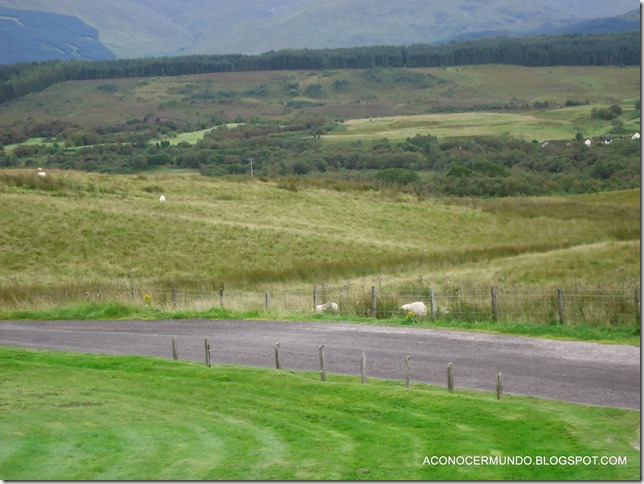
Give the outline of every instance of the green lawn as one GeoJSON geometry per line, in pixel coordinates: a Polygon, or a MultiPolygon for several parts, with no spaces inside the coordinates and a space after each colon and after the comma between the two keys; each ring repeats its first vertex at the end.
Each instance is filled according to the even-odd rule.
{"type": "Polygon", "coordinates": [[[494,394],[459,390],[450,395],[445,389],[417,383],[407,390],[402,382],[371,380],[363,386],[357,378],[329,375],[329,382],[320,382],[316,374],[215,365],[212,369],[195,363],[136,357],[119,357],[61,353],[1,347],[0,478],[10,480],[462,480],[640,480],[639,411],[586,406],[507,395],[499,402],[494,394]],[[532,460],[532,465],[432,465],[425,463],[446,456],[472,459],[478,456],[532,460]],[[568,456],[620,458],[626,465],[576,464],[537,465],[537,461],[568,456]]]}

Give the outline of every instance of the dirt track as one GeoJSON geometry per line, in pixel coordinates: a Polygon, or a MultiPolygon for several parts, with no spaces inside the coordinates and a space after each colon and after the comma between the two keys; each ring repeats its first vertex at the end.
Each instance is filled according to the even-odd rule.
{"type": "Polygon", "coordinates": [[[179,359],[204,361],[204,338],[209,338],[213,363],[275,367],[274,344],[280,341],[282,369],[319,371],[318,347],[324,343],[328,373],[359,374],[360,352],[366,351],[369,377],[405,380],[404,357],[410,354],[413,380],[446,386],[446,365],[453,362],[455,387],[494,391],[496,371],[502,371],[504,392],[582,403],[640,409],[640,348],[630,346],[558,341],[531,338],[415,328],[388,327],[341,323],[293,323],[272,321],[202,320],[164,320],[160,321],[0,321],[0,345],[80,352],[171,358],[171,337],[177,335],[179,359]]]}

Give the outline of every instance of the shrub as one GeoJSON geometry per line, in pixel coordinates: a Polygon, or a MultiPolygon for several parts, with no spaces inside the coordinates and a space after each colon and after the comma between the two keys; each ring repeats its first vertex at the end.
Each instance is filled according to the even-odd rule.
{"type": "Polygon", "coordinates": [[[388,168],[383,170],[382,170],[376,174],[376,180],[382,183],[394,185],[392,184],[404,185],[416,182],[419,180],[419,175],[411,170],[400,168],[388,168]]]}

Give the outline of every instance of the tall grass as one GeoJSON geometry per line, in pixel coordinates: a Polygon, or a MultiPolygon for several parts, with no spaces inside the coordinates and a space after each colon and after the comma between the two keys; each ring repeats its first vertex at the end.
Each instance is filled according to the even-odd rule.
{"type": "Polygon", "coordinates": [[[0,227],[0,305],[19,309],[39,300],[55,306],[60,299],[90,302],[116,294],[167,293],[168,289],[239,292],[310,293],[313,285],[352,283],[367,287],[385,282],[413,288],[420,278],[426,288],[526,284],[537,287],[634,287],[639,282],[639,191],[629,191],[580,196],[489,200],[421,199],[408,193],[362,189],[362,184],[298,185],[297,192],[282,188],[281,182],[157,175],[120,176],[54,171],[43,180],[30,170],[6,170],[0,173],[0,227]],[[157,200],[162,192],[169,199],[164,205],[157,200]]]}

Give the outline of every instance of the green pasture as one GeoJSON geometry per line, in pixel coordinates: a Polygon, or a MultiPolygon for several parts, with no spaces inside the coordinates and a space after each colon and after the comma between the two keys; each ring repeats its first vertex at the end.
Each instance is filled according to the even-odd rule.
{"type": "MultiPolygon", "coordinates": [[[[151,140],[150,143],[159,143],[163,141],[168,141],[172,145],[177,145],[181,143],[195,144],[199,141],[203,139],[205,135],[209,133],[213,130],[218,128],[220,126],[214,126],[214,127],[183,133],[177,134],[171,137],[163,137],[151,140]]],[[[241,123],[228,123],[223,126],[230,128],[232,128],[239,125],[241,123]]]]}
{"type": "Polygon", "coordinates": [[[209,128],[186,133],[182,133],[175,136],[171,138],[163,138],[156,140],[152,140],[152,143],[158,142],[166,140],[175,145],[184,142],[191,144],[194,144],[203,139],[204,135],[211,132],[214,128],[209,128]]]}
{"type": "Polygon", "coordinates": [[[310,293],[310,286],[351,282],[368,286],[393,283],[415,287],[421,278],[423,287],[526,284],[545,288],[568,287],[631,287],[639,284],[640,194],[635,190],[579,196],[502,199],[425,199],[398,191],[324,188],[304,182],[291,186],[275,181],[211,178],[177,175],[103,175],[79,172],[49,170],[46,178],[37,177],[33,170],[11,169],[0,172],[1,225],[5,228],[0,235],[0,299],[6,309],[20,309],[44,289],[77,291],[81,288],[135,285],[142,292],[169,287],[218,291],[220,287],[278,291],[296,289],[310,293]],[[159,203],[161,193],[168,202],[159,203]]]}
{"type": "MultiPolygon", "coordinates": [[[[413,137],[418,134],[435,136],[441,139],[452,137],[489,136],[508,136],[529,141],[535,140],[541,142],[548,140],[573,140],[579,132],[585,137],[601,136],[611,131],[611,124],[605,121],[601,122],[590,119],[591,105],[550,110],[499,112],[477,112],[413,115],[349,120],[340,125],[336,131],[323,137],[327,141],[354,141],[364,139],[372,140],[385,138],[400,141],[413,137]]],[[[639,127],[629,122],[630,134],[639,132],[639,127]]]]}
{"type": "Polygon", "coordinates": [[[54,144],[54,142],[49,142],[45,141],[45,138],[41,137],[34,137],[20,143],[10,144],[3,147],[6,154],[10,154],[14,151],[17,146],[24,145],[39,145],[44,144],[50,146],[54,144]]]}
{"type": "Polygon", "coordinates": [[[370,379],[364,386],[358,378],[329,374],[327,382],[320,382],[318,374],[216,365],[210,368],[196,363],[149,358],[62,353],[2,347],[0,353],[2,364],[0,397],[0,476],[7,480],[566,480],[640,480],[639,411],[579,405],[508,395],[498,402],[494,393],[458,390],[452,395],[443,388],[415,383],[407,390],[403,382],[370,379]],[[430,459],[445,456],[530,457],[533,465],[429,465],[430,459]],[[594,456],[620,459],[621,465],[536,465],[536,458],[547,459],[564,456],[594,456]]]}

